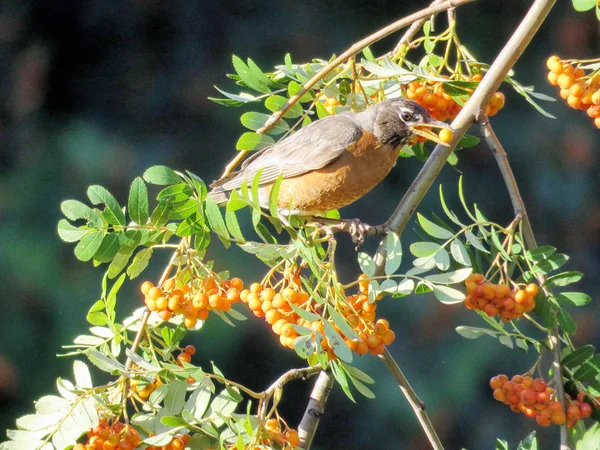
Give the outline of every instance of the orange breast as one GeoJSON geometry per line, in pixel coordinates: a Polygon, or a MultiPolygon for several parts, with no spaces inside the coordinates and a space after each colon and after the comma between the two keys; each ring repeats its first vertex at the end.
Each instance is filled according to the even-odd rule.
{"type": "Polygon", "coordinates": [[[393,147],[381,144],[373,134],[365,132],[359,140],[349,146],[340,158],[323,168],[282,181],[278,199],[278,206],[283,209],[289,209],[296,214],[316,214],[343,207],[353,202],[363,196],[379,183],[391,170],[398,156],[397,150],[393,147]]]}

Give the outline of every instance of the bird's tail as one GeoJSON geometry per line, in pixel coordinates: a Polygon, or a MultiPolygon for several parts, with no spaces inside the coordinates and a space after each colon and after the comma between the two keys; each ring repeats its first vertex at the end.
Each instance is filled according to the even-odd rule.
{"type": "Polygon", "coordinates": [[[224,206],[227,202],[229,200],[229,196],[228,192],[218,187],[208,192],[207,196],[211,198],[216,202],[218,206],[224,206]]]}

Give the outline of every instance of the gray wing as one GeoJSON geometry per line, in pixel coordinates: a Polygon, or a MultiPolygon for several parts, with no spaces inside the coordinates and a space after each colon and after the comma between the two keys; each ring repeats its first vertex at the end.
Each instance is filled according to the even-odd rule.
{"type": "Polygon", "coordinates": [[[354,121],[350,115],[339,115],[318,120],[296,132],[280,142],[261,150],[245,161],[239,171],[233,173],[228,177],[210,185],[220,191],[229,191],[239,188],[245,179],[250,184],[259,170],[263,169],[260,179],[260,185],[272,183],[281,175],[286,178],[296,176],[314,170],[323,168],[341,156],[347,146],[359,139],[362,134],[362,128],[354,121]]]}

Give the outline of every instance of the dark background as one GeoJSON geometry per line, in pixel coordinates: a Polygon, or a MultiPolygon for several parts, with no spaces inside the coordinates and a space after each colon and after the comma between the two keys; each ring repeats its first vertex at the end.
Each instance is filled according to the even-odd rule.
{"type": "MultiPolygon", "coordinates": [[[[85,1],[3,0],[0,9],[0,307],[4,318],[0,331],[0,431],[13,426],[15,418],[32,410],[34,398],[55,392],[55,377],[71,377],[72,359],[55,359],[62,346],[86,331],[85,312],[99,296],[102,269],[76,261],[72,246],[60,242],[55,230],[61,201],[68,198],[85,199],[86,186],[100,183],[125,202],[130,181],[151,165],[162,164],[181,170],[188,169],[211,182],[234,155],[236,138],[244,131],[238,119],[242,110],[223,108],[206,99],[217,94],[213,84],[237,93],[238,89],[224,74],[231,71],[231,54],[253,58],[264,70],[281,62],[288,51],[298,62],[342,52],[358,39],[425,5],[425,1],[301,1],[163,1],[155,0],[85,1]]],[[[535,354],[509,350],[488,337],[469,342],[452,331],[459,324],[482,325],[478,318],[460,305],[446,307],[427,295],[385,301],[378,311],[390,320],[398,338],[390,348],[425,403],[446,448],[489,449],[500,436],[515,443],[538,425],[493,400],[487,382],[496,373],[523,373],[534,363],[535,354]]],[[[600,275],[599,137],[590,119],[582,112],[568,109],[563,101],[545,105],[559,120],[546,119],[506,86],[507,105],[492,121],[509,154],[540,244],[552,244],[572,257],[567,268],[587,273],[581,287],[597,301],[600,275]]],[[[382,364],[373,357],[362,357],[357,365],[377,379],[375,401],[358,397],[355,405],[335,389],[315,440],[314,449],[419,449],[428,447],[409,407],[382,364]]],[[[187,336],[199,348],[193,362],[207,366],[211,359],[230,377],[261,391],[286,369],[303,365],[293,352],[280,348],[264,322],[253,320],[232,329],[214,317],[201,332],[187,336]]],[[[598,55],[598,24],[593,13],[576,13],[568,0],[561,0],[515,69],[519,80],[555,97],[557,90],[546,82],[545,59],[554,52],[566,58],[590,58],[598,55]]],[[[508,224],[513,212],[490,152],[482,145],[462,152],[458,168],[445,167],[441,177],[447,196],[455,199],[459,171],[465,174],[466,196],[493,219],[508,224]]],[[[466,5],[458,11],[459,32],[464,43],[483,61],[491,61],[517,25],[529,2],[493,0],[466,5]]],[[[421,166],[415,159],[403,161],[371,195],[342,211],[342,215],[378,224],[386,218],[421,166]]],[[[263,271],[243,252],[222,252],[217,242],[212,253],[218,263],[249,282],[260,278],[263,271]]],[[[301,419],[311,382],[295,384],[285,391],[282,412],[293,426],[301,419]]],[[[597,303],[573,312],[579,325],[575,343],[599,343],[597,303]]],[[[340,264],[346,281],[358,273],[350,240],[341,237],[340,264]]],[[[121,318],[141,303],[136,280],[124,288],[120,297],[121,318]]],[[[155,280],[167,255],[158,255],[142,278],[155,280]]],[[[540,431],[545,448],[556,448],[557,428],[540,431]]],[[[439,211],[436,184],[420,211],[439,211]]],[[[398,35],[374,47],[377,52],[392,48],[398,35]]],[[[414,234],[411,225],[403,238],[406,249],[414,234]]]]}

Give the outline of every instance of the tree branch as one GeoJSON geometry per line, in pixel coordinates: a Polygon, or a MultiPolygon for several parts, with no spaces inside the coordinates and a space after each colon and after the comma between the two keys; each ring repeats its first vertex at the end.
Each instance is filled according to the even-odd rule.
{"type": "Polygon", "coordinates": [[[431,444],[433,449],[438,450],[443,450],[442,444],[425,410],[426,406],[419,398],[404,375],[397,363],[386,348],[383,354],[379,356],[383,361],[396,380],[400,389],[407,399],[416,415],[431,444]]]}
{"type": "MultiPolygon", "coordinates": [[[[313,76],[310,80],[306,82],[296,94],[290,97],[280,110],[272,114],[263,127],[255,131],[260,134],[264,134],[274,126],[294,104],[319,81],[338,66],[361,51],[365,48],[395,32],[410,25],[414,22],[422,19],[426,19],[432,15],[477,0],[446,0],[438,4],[433,5],[403,18],[387,26],[357,42],[313,76]]],[[[226,167],[224,172],[221,177],[222,178],[232,172],[235,168],[245,157],[250,152],[246,150],[239,152],[234,159],[226,167]]]]}
{"type": "MultiPolygon", "coordinates": [[[[435,15],[433,15],[418,20],[413,23],[405,33],[399,41],[394,49],[389,53],[393,56],[397,56],[406,49],[405,48],[410,41],[414,36],[421,28],[425,22],[435,15]]],[[[436,0],[431,3],[430,7],[436,6],[445,0],[436,0]]]]}
{"type": "MultiPolygon", "coordinates": [[[[483,115],[479,119],[483,135],[495,158],[502,175],[510,197],[515,215],[521,216],[524,241],[528,249],[533,249],[537,247],[537,243],[529,220],[524,202],[521,196],[513,173],[508,160],[506,152],[497,137],[487,117],[483,115]]],[[[561,352],[559,336],[558,325],[555,325],[550,335],[550,340],[552,345],[553,359],[553,372],[555,383],[555,388],[558,399],[566,412],[561,361],[561,352]]],[[[566,450],[570,449],[566,422],[560,425],[560,433],[561,439],[560,450],[566,450]]],[[[545,281],[545,277],[541,275],[537,279],[542,286],[545,281]]]]}
{"type": "MultiPolygon", "coordinates": [[[[452,142],[448,145],[437,145],[431,155],[390,217],[385,223],[391,230],[400,235],[408,223],[414,212],[428,191],[460,139],[466,132],[493,95],[536,33],[557,0],[535,0],[532,6],[516,30],[493,63],[475,91],[452,123],[452,127],[455,131],[452,142]]],[[[420,406],[416,394],[404,376],[398,376],[402,373],[390,354],[386,352],[383,358],[386,364],[398,382],[401,390],[407,398],[434,448],[442,448],[434,429],[425,412],[420,406]]],[[[385,243],[383,239],[374,258],[377,268],[376,275],[382,273],[385,261],[385,243]]]]}
{"type": "Polygon", "coordinates": [[[324,413],[326,403],[334,382],[334,378],[329,371],[321,371],[312,391],[311,396],[303,417],[298,428],[300,443],[300,447],[306,450],[309,450],[321,417],[324,413]]]}

